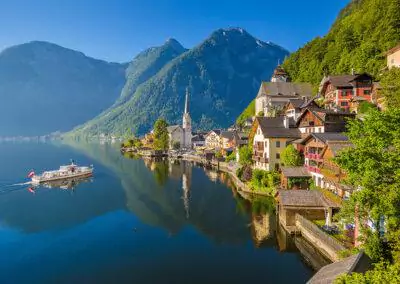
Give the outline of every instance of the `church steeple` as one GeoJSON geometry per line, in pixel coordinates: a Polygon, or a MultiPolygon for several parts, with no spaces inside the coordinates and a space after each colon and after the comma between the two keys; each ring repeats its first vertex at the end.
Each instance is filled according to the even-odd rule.
{"type": "Polygon", "coordinates": [[[191,118],[189,112],[189,91],[187,87],[186,89],[185,102],[183,118],[182,126],[183,130],[183,144],[182,146],[187,149],[191,148],[192,131],[191,118]]]}
{"type": "Polygon", "coordinates": [[[186,89],[185,104],[184,110],[184,114],[189,113],[189,99],[188,101],[189,91],[187,87],[186,89]]]}

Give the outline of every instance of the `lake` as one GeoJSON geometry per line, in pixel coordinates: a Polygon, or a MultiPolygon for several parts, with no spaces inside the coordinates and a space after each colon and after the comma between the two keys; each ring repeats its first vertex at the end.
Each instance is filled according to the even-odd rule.
{"type": "Polygon", "coordinates": [[[216,283],[304,283],[315,273],[299,251],[297,243],[277,226],[272,200],[260,198],[251,203],[241,198],[232,187],[226,174],[203,169],[186,162],[177,163],[146,161],[122,156],[116,146],[106,144],[60,143],[0,143],[0,283],[216,283]],[[27,182],[26,175],[32,169],[38,172],[57,168],[69,162],[71,158],[81,165],[95,165],[94,177],[90,179],[34,188],[22,183],[27,182]]]}

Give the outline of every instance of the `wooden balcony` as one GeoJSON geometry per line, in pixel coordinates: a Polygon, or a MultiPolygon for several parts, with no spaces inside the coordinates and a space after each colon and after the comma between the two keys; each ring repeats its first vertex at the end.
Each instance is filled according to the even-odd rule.
{"type": "Polygon", "coordinates": [[[308,171],[315,173],[319,173],[319,174],[321,173],[321,169],[315,166],[305,166],[308,171]]]}
{"type": "Polygon", "coordinates": [[[256,156],[252,155],[254,156],[252,158],[254,162],[268,163],[268,159],[264,157],[256,156]]]}
{"type": "Polygon", "coordinates": [[[323,157],[319,154],[317,153],[313,153],[307,152],[304,154],[305,158],[306,158],[314,160],[321,160],[322,158],[323,157]]]}

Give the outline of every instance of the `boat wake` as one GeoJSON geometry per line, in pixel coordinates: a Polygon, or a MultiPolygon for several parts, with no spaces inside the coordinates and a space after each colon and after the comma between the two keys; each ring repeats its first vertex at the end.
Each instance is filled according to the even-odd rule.
{"type": "Polygon", "coordinates": [[[18,186],[31,185],[32,183],[30,180],[29,182],[19,183],[8,185],[6,186],[9,187],[18,186]]]}

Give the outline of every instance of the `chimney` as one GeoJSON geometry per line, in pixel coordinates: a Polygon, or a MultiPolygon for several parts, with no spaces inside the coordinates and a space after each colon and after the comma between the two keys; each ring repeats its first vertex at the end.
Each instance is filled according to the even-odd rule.
{"type": "Polygon", "coordinates": [[[284,116],[283,120],[284,119],[283,121],[284,125],[285,128],[289,128],[289,117],[285,116],[284,116]]]}

